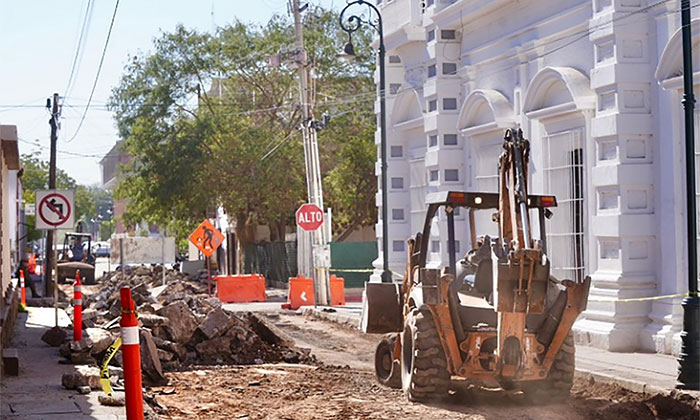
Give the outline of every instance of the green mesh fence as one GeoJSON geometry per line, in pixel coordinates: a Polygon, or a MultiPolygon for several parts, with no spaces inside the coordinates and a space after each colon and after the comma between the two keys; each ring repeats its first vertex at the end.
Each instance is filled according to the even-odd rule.
{"type": "Polygon", "coordinates": [[[245,245],[244,249],[244,272],[250,274],[254,273],[264,275],[269,286],[272,283],[287,283],[289,278],[297,275],[297,261],[296,242],[266,242],[262,243],[245,245]]]}

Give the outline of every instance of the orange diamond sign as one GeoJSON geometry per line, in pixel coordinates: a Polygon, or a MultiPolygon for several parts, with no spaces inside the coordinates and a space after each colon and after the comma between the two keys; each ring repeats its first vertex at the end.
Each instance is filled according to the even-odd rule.
{"type": "Polygon", "coordinates": [[[210,257],[221,244],[224,239],[224,235],[212,225],[209,221],[205,219],[190,236],[189,239],[206,257],[210,257]]]}

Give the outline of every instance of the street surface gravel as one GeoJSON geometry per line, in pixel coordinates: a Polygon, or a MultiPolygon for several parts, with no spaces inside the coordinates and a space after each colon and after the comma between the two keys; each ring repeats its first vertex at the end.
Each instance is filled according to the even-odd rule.
{"type": "Polygon", "coordinates": [[[162,407],[161,418],[176,419],[268,419],[273,420],[349,419],[492,420],[528,420],[532,419],[565,420],[593,419],[620,420],[656,419],[695,420],[700,418],[697,401],[682,394],[665,395],[633,393],[614,384],[598,383],[589,378],[577,378],[571,397],[563,401],[544,400],[533,402],[520,395],[465,386],[455,381],[455,390],[445,400],[427,404],[407,402],[401,391],[378,385],[373,374],[373,350],[379,336],[365,335],[354,329],[290,313],[270,315],[269,320],[296,341],[297,346],[309,348],[318,361],[318,365],[272,364],[248,366],[225,366],[194,368],[183,372],[167,373],[170,385],[151,389],[151,393],[162,407]]]}

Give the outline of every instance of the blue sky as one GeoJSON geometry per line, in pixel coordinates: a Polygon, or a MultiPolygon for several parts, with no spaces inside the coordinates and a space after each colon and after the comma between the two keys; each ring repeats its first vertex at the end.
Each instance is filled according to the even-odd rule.
{"type": "MultiPolygon", "coordinates": [[[[97,87],[90,108],[81,129],[75,134],[94,81],[116,0],[95,0],[87,38],[75,81],[67,96],[63,110],[58,145],[58,167],[66,171],[80,183],[95,184],[100,182],[99,160],[112,146],[117,139],[111,114],[99,106],[105,104],[112,87],[118,83],[128,55],[149,50],[153,39],[161,33],[173,30],[177,24],[209,32],[216,26],[224,26],[235,18],[247,22],[265,23],[274,13],[287,14],[287,0],[120,0],[112,33],[97,87]],[[95,157],[81,157],[69,153],[78,153],[95,157]]],[[[56,92],[63,96],[67,85],[80,29],[88,0],[0,0],[0,107],[0,123],[17,125],[20,139],[20,154],[39,150],[42,158],[48,160],[49,135],[48,114],[43,107],[47,98],[56,92]]],[[[337,8],[345,0],[313,0],[314,4],[337,8]]]]}

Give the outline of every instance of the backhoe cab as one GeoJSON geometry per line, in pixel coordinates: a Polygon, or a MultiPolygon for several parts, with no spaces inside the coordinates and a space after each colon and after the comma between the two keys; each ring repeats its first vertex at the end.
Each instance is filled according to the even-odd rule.
{"type": "Polygon", "coordinates": [[[427,198],[428,209],[423,230],[408,241],[408,262],[402,283],[370,283],[366,285],[362,322],[363,332],[389,333],[378,345],[375,355],[375,368],[378,380],[387,386],[402,387],[409,400],[426,400],[446,396],[452,379],[460,378],[481,386],[509,389],[519,388],[527,392],[545,390],[550,394],[568,394],[573,381],[574,349],[571,328],[576,318],[586,307],[590,278],[579,282],[557,279],[550,275],[550,263],[546,253],[545,219],[552,217],[551,209],[558,205],[554,196],[528,195],[527,187],[529,152],[529,142],[522,137],[522,132],[507,130],[503,146],[504,150],[499,159],[499,193],[482,193],[449,191],[430,194],[427,198]],[[433,219],[443,208],[447,221],[448,266],[441,269],[428,267],[428,247],[433,219]],[[463,207],[468,213],[471,250],[458,260],[455,248],[455,211],[463,207]],[[497,237],[476,236],[475,212],[495,210],[492,219],[497,225],[497,237]],[[536,211],[540,238],[534,238],[530,215],[536,211]]]}

